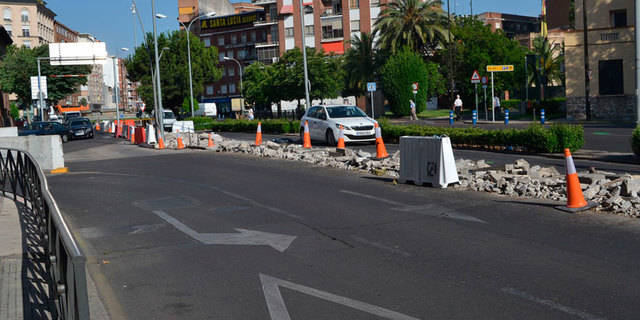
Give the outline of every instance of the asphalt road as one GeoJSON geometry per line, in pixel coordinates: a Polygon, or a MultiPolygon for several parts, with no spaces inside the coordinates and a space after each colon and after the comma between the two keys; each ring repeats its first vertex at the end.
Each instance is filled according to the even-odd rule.
{"type": "MultiPolygon", "coordinates": [[[[565,169],[565,160],[560,158],[552,158],[538,155],[483,151],[459,149],[454,149],[454,155],[456,159],[486,160],[497,168],[507,163],[513,163],[518,159],[524,159],[533,164],[544,166],[553,166],[563,173],[565,169]]],[[[599,170],[620,173],[640,174],[640,161],[636,164],[575,159],[575,163],[577,170],[582,171],[594,167],[599,170]]],[[[224,137],[248,141],[254,141],[256,135],[245,133],[232,133],[228,132],[220,134],[224,137]]],[[[347,148],[351,148],[355,150],[363,150],[370,153],[375,154],[376,150],[375,145],[362,143],[347,144],[347,148]]],[[[299,143],[299,137],[296,135],[273,135],[263,134],[263,140],[284,139],[288,139],[292,142],[299,143]]],[[[384,143],[389,155],[400,149],[398,144],[384,143]]],[[[632,162],[637,160],[630,156],[624,156],[624,161],[632,162]]],[[[326,147],[324,143],[315,141],[311,144],[319,146],[326,147]]]]}
{"type": "Polygon", "coordinates": [[[534,201],[520,201],[486,194],[393,184],[388,180],[334,169],[318,168],[300,163],[202,151],[166,152],[113,143],[111,139],[103,137],[64,144],[69,174],[49,176],[50,187],[88,259],[88,269],[112,319],[534,319],[633,319],[640,313],[640,287],[640,221],[620,217],[565,213],[534,201]]]}

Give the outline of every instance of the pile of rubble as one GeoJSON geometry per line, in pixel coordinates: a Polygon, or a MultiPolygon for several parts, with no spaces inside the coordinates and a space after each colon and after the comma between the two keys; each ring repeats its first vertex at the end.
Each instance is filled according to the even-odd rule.
{"type": "MultiPolygon", "coordinates": [[[[494,168],[483,160],[476,161],[459,159],[456,162],[460,183],[453,186],[454,189],[480,191],[500,194],[512,197],[545,199],[559,201],[566,201],[566,192],[565,175],[553,167],[532,166],[522,158],[514,163],[494,168]]],[[[366,172],[381,176],[387,176],[395,179],[399,177],[400,161],[399,151],[388,158],[380,160],[375,159],[373,155],[367,152],[347,149],[344,155],[333,155],[334,148],[321,148],[305,149],[299,144],[285,141],[281,144],[268,141],[257,147],[248,142],[224,138],[214,133],[213,137],[215,145],[212,149],[218,152],[226,152],[243,153],[263,157],[298,161],[302,161],[323,167],[331,167],[366,172]]],[[[596,210],[622,214],[632,217],[640,217],[640,177],[635,177],[628,174],[623,175],[591,169],[590,171],[578,173],[585,199],[598,204],[596,210]]],[[[182,134],[183,142],[190,147],[207,148],[209,134],[182,134]]],[[[175,149],[177,145],[175,134],[165,134],[167,148],[175,149]]]]}

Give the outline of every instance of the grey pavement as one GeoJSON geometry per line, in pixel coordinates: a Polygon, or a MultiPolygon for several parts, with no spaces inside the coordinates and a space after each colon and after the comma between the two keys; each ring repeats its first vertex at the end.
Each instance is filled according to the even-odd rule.
{"type": "Polygon", "coordinates": [[[132,145],[114,145],[110,139],[97,138],[65,144],[70,173],[50,177],[51,190],[89,260],[88,267],[108,312],[115,319],[553,319],[630,319],[640,315],[639,292],[640,220],[586,213],[572,214],[553,209],[554,203],[477,193],[393,184],[391,180],[343,170],[316,167],[303,163],[194,150],[177,153],[150,152],[132,145]],[[101,149],[128,155],[80,162],[84,155],[99,154],[101,149]]]}

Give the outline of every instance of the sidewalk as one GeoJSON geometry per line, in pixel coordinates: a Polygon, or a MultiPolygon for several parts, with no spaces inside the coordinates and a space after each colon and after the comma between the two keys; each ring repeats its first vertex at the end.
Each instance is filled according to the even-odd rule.
{"type": "MultiPolygon", "coordinates": [[[[14,202],[12,198],[0,196],[0,320],[45,319],[52,319],[52,311],[55,307],[50,302],[46,268],[44,264],[43,249],[39,244],[41,239],[36,231],[33,214],[18,202],[14,202]]],[[[87,282],[91,319],[107,320],[109,318],[101,301],[91,278],[87,272],[87,282]]]]}

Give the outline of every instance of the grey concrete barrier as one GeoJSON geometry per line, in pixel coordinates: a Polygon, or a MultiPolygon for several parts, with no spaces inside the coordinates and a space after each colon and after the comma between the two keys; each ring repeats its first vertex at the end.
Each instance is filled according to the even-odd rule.
{"type": "Polygon", "coordinates": [[[35,159],[42,170],[47,171],[64,168],[64,155],[61,138],[57,135],[49,135],[45,136],[29,136],[7,137],[0,137],[0,147],[5,148],[16,149],[25,151],[31,154],[35,159]]]}
{"type": "Polygon", "coordinates": [[[18,135],[18,128],[16,127],[3,127],[5,128],[0,128],[0,137],[17,137],[18,135]]]}

